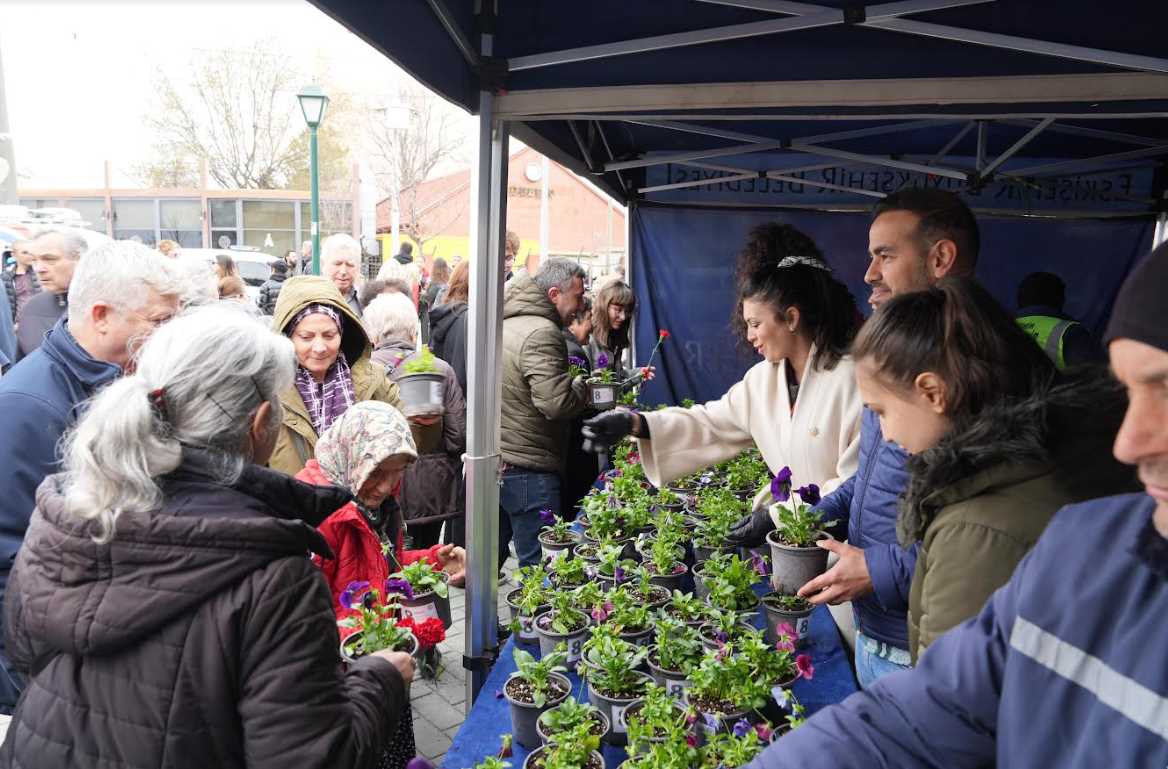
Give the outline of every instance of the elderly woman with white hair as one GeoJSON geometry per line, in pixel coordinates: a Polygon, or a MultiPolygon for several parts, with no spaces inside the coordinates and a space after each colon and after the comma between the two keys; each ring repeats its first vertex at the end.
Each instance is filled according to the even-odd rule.
{"type": "Polygon", "coordinates": [[[441,416],[413,417],[411,423],[419,453],[418,461],[405,473],[400,501],[414,547],[427,547],[438,542],[443,521],[448,521],[447,542],[461,546],[465,545],[465,510],[460,458],[465,450],[466,405],[462,389],[453,368],[427,351],[417,349],[419,323],[412,302],[400,292],[378,296],[366,309],[365,322],[375,346],[371,361],[384,367],[391,380],[399,382],[411,367],[416,368],[428,360],[443,378],[443,408],[441,416]]]}
{"type": "Polygon", "coordinates": [[[48,477],[38,491],[38,505],[9,582],[6,610],[11,658],[29,681],[2,746],[5,766],[108,767],[369,767],[379,760],[405,709],[415,665],[406,653],[375,651],[342,671],[332,595],[306,553],[328,551],[315,526],[350,498],[342,489],[311,486],[264,468],[281,422],[280,392],[292,386],[296,363],[292,343],[235,307],[215,306],[194,310],[161,327],[141,349],[136,372],[111,383],[98,395],[65,444],[64,474],[48,477]]]}

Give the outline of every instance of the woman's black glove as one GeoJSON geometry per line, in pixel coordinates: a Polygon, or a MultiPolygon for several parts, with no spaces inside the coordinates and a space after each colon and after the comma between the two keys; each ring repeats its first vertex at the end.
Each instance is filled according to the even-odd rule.
{"type": "Polygon", "coordinates": [[[766,535],[776,527],[769,513],[768,507],[764,505],[741,519],[730,528],[725,540],[730,544],[737,547],[756,547],[765,543],[766,535]]]}
{"type": "Polygon", "coordinates": [[[583,422],[582,433],[585,439],[583,446],[584,450],[599,454],[607,453],[612,446],[633,432],[635,418],[633,412],[623,409],[614,409],[600,414],[583,422]]]}

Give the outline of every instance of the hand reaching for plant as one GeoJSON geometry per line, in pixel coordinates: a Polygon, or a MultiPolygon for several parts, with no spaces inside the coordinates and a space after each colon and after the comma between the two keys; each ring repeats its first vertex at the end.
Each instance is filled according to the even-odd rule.
{"type": "Polygon", "coordinates": [[[828,571],[811,580],[800,588],[797,594],[815,605],[826,604],[836,605],[872,593],[873,587],[863,549],[833,540],[818,540],[817,545],[838,555],[840,559],[828,571]]]}
{"type": "Polygon", "coordinates": [[[464,548],[449,544],[439,547],[435,553],[436,565],[443,571],[449,575],[449,584],[458,587],[465,585],[466,552],[464,548]]]}
{"type": "Polygon", "coordinates": [[[379,657],[388,661],[397,669],[406,685],[409,686],[414,676],[415,670],[415,662],[413,657],[408,653],[383,649],[375,652],[370,656],[379,657]]]}

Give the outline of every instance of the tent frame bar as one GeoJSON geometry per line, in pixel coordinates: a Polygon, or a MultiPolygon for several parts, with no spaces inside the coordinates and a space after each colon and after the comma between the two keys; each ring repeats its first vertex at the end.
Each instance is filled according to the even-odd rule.
{"type": "Polygon", "coordinates": [[[887,196],[883,193],[863,189],[851,188],[844,185],[823,182],[819,182],[789,175],[785,173],[773,171],[768,171],[765,175],[770,179],[808,185],[817,188],[847,192],[863,196],[872,197],[882,199],[887,196]]]}
{"type": "Polygon", "coordinates": [[[945,158],[957,145],[977,124],[975,121],[969,121],[959,130],[957,134],[944,145],[926,164],[931,165],[939,162],[945,158]]]}
{"type": "Polygon", "coordinates": [[[969,178],[966,172],[938,166],[926,165],[919,163],[869,155],[815,145],[809,145],[798,143],[791,143],[790,150],[854,161],[946,177],[964,181],[969,178]]]}
{"type": "Polygon", "coordinates": [[[444,0],[427,0],[432,11],[444,28],[466,62],[474,69],[479,68],[481,60],[479,56],[445,4],[444,0]]]}
{"type": "Polygon", "coordinates": [[[963,122],[959,120],[938,120],[926,120],[912,121],[896,124],[844,131],[805,137],[800,137],[797,141],[808,144],[816,144],[824,142],[839,141],[896,133],[910,132],[916,130],[943,126],[963,122]]]}
{"type": "Polygon", "coordinates": [[[1088,158],[1070,160],[1010,170],[1010,175],[1019,177],[1056,175],[1065,173],[1069,170],[1079,172],[1083,168],[1094,170],[1099,166],[1117,162],[1155,157],[1168,155],[1168,144],[1154,147],[1146,148],[1088,158]]]}
{"type": "Polygon", "coordinates": [[[979,174],[983,177],[989,177],[994,171],[1031,141],[1039,134],[1045,130],[1054,122],[1054,118],[1048,117],[1032,128],[1028,132],[991,162],[979,170],[979,174]]]}
{"type": "Polygon", "coordinates": [[[759,142],[714,149],[698,150],[687,152],[641,159],[606,163],[604,167],[605,172],[630,169],[713,157],[732,156],[756,152],[783,149],[787,148],[789,141],[779,141],[759,142]]]}
{"type": "MultiPolygon", "coordinates": [[[[1052,133],[1058,133],[1132,144],[1151,147],[1160,145],[1163,141],[1123,132],[1095,129],[1087,127],[1062,124],[1053,124],[1046,129],[1052,133]]],[[[1000,119],[999,123],[1019,127],[1033,127],[1038,121],[1027,119],[1000,119]]]]}

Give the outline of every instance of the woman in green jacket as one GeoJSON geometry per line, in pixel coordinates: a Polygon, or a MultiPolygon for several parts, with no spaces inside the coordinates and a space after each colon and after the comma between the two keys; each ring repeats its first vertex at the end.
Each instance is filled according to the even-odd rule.
{"type": "Polygon", "coordinates": [[[1126,409],[1126,396],[1103,368],[1081,368],[1061,376],[1050,361],[984,289],[967,279],[945,279],[929,290],[889,299],[862,329],[853,348],[859,390],[867,406],[879,416],[885,437],[908,450],[910,479],[898,517],[898,537],[903,543],[922,542],[909,597],[909,642],[914,661],[939,635],[977,614],[990,595],[1010,578],[1016,565],[1035,543],[1054,513],[1065,504],[1127,490],[1133,475],[1111,457],[1110,447],[1126,409]]]}

